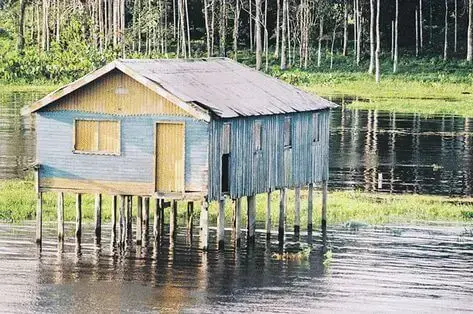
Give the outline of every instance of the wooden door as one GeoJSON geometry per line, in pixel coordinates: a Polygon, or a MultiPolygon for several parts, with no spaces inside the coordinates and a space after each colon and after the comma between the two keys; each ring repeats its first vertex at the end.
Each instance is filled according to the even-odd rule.
{"type": "Polygon", "coordinates": [[[156,184],[156,191],[161,193],[184,192],[184,169],[185,165],[184,160],[185,126],[184,123],[176,122],[158,122],[156,128],[156,184]]]}

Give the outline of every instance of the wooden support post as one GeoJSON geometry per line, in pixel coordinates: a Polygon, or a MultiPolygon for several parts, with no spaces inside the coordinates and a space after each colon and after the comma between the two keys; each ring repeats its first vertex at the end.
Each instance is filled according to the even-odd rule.
{"type": "Polygon", "coordinates": [[[126,215],[126,239],[131,239],[132,237],[132,207],[133,197],[131,196],[127,196],[126,215]]]}
{"type": "Polygon", "coordinates": [[[300,233],[300,187],[296,187],[295,190],[295,207],[294,226],[294,233],[295,237],[299,237],[300,233]]]}
{"type": "Polygon", "coordinates": [[[81,234],[82,216],[82,195],[79,193],[77,193],[76,196],[76,226],[75,235],[78,240],[82,239],[81,238],[81,234]]]}
{"type": "Polygon", "coordinates": [[[170,212],[170,220],[169,224],[170,232],[170,237],[175,238],[177,230],[177,208],[178,204],[176,200],[173,200],[172,202],[172,206],[170,212]]]}
{"type": "Polygon", "coordinates": [[[327,219],[327,195],[328,189],[327,180],[323,180],[322,185],[323,190],[322,193],[322,230],[326,229],[327,219]]]}
{"type": "Polygon", "coordinates": [[[208,202],[206,197],[202,202],[200,217],[200,245],[201,249],[206,250],[207,250],[208,246],[208,202]]]}
{"type": "Polygon", "coordinates": [[[235,237],[235,242],[236,247],[240,247],[241,243],[241,200],[242,199],[238,198],[234,200],[234,209],[235,225],[234,224],[235,231],[234,229],[235,237]]]}
{"type": "Polygon", "coordinates": [[[153,223],[153,235],[156,240],[159,236],[160,232],[160,221],[162,218],[161,216],[160,218],[161,211],[160,209],[161,205],[161,201],[160,199],[156,199],[155,202],[155,207],[153,223]]]}
{"type": "Polygon", "coordinates": [[[42,192],[38,192],[36,195],[37,197],[36,216],[36,243],[39,245],[43,244],[42,243],[42,192]]]}
{"type": "Polygon", "coordinates": [[[312,183],[308,185],[308,200],[307,225],[307,231],[308,233],[312,233],[313,227],[313,189],[314,187],[312,183]]]}
{"type": "Polygon", "coordinates": [[[271,223],[272,225],[271,218],[271,192],[268,192],[267,195],[266,217],[266,236],[267,240],[270,240],[271,236],[271,223]]]}
{"type": "Polygon", "coordinates": [[[111,216],[111,225],[112,239],[114,243],[116,238],[117,216],[117,196],[115,195],[112,196],[111,216]]]}
{"type": "Polygon", "coordinates": [[[255,242],[256,217],[256,196],[252,195],[254,196],[248,196],[247,199],[247,206],[248,224],[247,228],[248,238],[248,244],[253,245],[255,242]]]}
{"type": "Polygon", "coordinates": [[[97,240],[100,240],[101,234],[101,215],[102,199],[102,195],[100,194],[96,194],[95,197],[95,235],[97,240]]]}
{"type": "Polygon", "coordinates": [[[64,239],[64,193],[62,192],[58,192],[57,197],[57,214],[58,234],[58,241],[63,243],[64,239]]]}
{"type": "Polygon", "coordinates": [[[280,197],[279,216],[279,220],[278,237],[279,241],[283,241],[284,240],[285,226],[285,218],[287,199],[287,189],[283,187],[280,191],[280,197]]]}
{"type": "Polygon", "coordinates": [[[142,217],[143,223],[142,223],[144,231],[144,235],[146,236],[148,235],[149,227],[149,212],[150,198],[148,197],[144,197],[143,200],[143,213],[142,217]]]}
{"type": "Polygon", "coordinates": [[[137,209],[136,228],[136,241],[137,245],[141,245],[142,241],[142,212],[143,198],[140,196],[138,196],[137,199],[137,209]]]}
{"type": "Polygon", "coordinates": [[[217,235],[218,249],[224,249],[225,225],[225,199],[221,198],[219,201],[217,227],[217,235]]]}
{"type": "Polygon", "coordinates": [[[122,245],[125,241],[126,236],[125,227],[125,218],[126,202],[126,198],[124,195],[120,195],[120,199],[119,218],[119,241],[122,245]]]}
{"type": "Polygon", "coordinates": [[[193,226],[193,222],[194,202],[190,201],[187,204],[187,228],[188,236],[192,237],[193,226]]]}

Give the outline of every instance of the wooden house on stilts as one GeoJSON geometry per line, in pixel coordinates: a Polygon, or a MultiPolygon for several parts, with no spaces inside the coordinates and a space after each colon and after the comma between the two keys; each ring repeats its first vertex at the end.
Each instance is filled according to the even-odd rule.
{"type": "MultiPolygon", "coordinates": [[[[323,183],[323,223],[325,223],[326,191],[328,172],[329,128],[329,111],[334,105],[328,101],[228,59],[212,58],[193,60],[117,60],[78,80],[57,90],[24,109],[23,114],[36,114],[37,148],[36,164],[37,214],[37,241],[41,243],[42,192],[58,192],[58,237],[61,242],[64,236],[63,225],[64,193],[76,193],[77,225],[76,235],[81,236],[81,194],[95,193],[96,235],[100,237],[101,194],[113,195],[112,215],[113,231],[117,223],[120,241],[125,239],[131,227],[131,197],[137,196],[137,242],[141,241],[142,222],[147,223],[150,199],[156,199],[154,233],[159,233],[158,226],[163,217],[163,208],[168,203],[171,207],[171,230],[175,230],[177,201],[186,201],[191,212],[194,201],[202,201],[201,222],[201,243],[203,248],[207,248],[208,222],[208,202],[219,201],[219,214],[217,231],[219,246],[223,246],[224,232],[224,199],[234,200],[237,233],[239,239],[241,198],[246,198],[248,203],[248,238],[251,242],[255,237],[256,194],[281,190],[279,233],[284,234],[286,199],[286,189],[296,189],[295,233],[299,233],[300,188],[308,185],[308,229],[312,229],[312,192],[314,183],[323,183]],[[119,220],[115,213],[119,207],[119,220]]],[[[271,221],[268,215],[267,228],[270,233],[271,221]]]]}

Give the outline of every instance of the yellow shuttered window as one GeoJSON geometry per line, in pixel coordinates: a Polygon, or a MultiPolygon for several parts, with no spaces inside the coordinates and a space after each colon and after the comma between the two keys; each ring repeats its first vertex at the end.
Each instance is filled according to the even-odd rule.
{"type": "Polygon", "coordinates": [[[103,120],[75,120],[74,151],[78,153],[107,154],[120,154],[120,121],[103,120]]]}

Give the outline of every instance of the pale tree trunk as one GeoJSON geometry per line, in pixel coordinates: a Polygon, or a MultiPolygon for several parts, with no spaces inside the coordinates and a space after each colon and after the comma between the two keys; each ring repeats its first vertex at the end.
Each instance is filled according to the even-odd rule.
{"type": "Polygon", "coordinates": [[[253,20],[252,15],[253,17],[252,8],[252,0],[248,0],[249,6],[249,35],[250,47],[250,51],[253,52],[253,45],[254,41],[253,34],[253,20]]]}
{"type": "Polygon", "coordinates": [[[226,18],[227,20],[226,13],[226,0],[221,0],[220,7],[220,19],[219,28],[220,36],[219,34],[220,44],[220,56],[225,58],[226,54],[226,18]]]}
{"type": "Polygon", "coordinates": [[[280,1],[282,0],[276,0],[277,10],[276,15],[277,13],[276,20],[275,32],[276,34],[276,42],[275,47],[274,58],[277,59],[279,58],[279,54],[280,36],[280,1]]]}
{"type": "MultiPolygon", "coordinates": [[[[104,48],[104,13],[103,0],[98,0],[98,4],[99,24],[99,50],[102,52],[104,48]]],[[[60,22],[58,25],[58,30],[57,39],[59,42],[59,28],[60,22]]]]}
{"type": "Polygon", "coordinates": [[[457,53],[457,49],[458,33],[458,5],[457,0],[454,0],[454,53],[457,53]]]}
{"type": "Polygon", "coordinates": [[[343,33],[343,53],[342,51],[343,56],[345,56],[347,55],[348,37],[348,7],[347,0],[345,0],[344,3],[344,23],[343,28],[344,26],[343,33]]]}
{"type": "Polygon", "coordinates": [[[255,25],[256,49],[256,70],[260,70],[261,69],[262,57],[262,50],[261,29],[261,0],[256,0],[255,3],[256,6],[255,25]]]}
{"type": "MultiPolygon", "coordinates": [[[[172,29],[173,35],[173,39],[176,40],[178,35],[177,29],[178,25],[177,16],[178,18],[178,12],[176,12],[176,1],[180,1],[178,0],[172,0],[173,12],[173,25],[172,29]]],[[[147,0],[149,1],[151,0],[147,0]]]]}
{"type": "Polygon", "coordinates": [[[118,45],[118,18],[119,20],[118,14],[119,4],[119,0],[114,0],[113,9],[113,24],[112,22],[113,28],[113,45],[114,49],[116,49],[118,45]]]}
{"type": "Polygon", "coordinates": [[[43,34],[42,41],[42,47],[43,51],[49,51],[50,43],[49,21],[49,14],[50,0],[44,0],[42,1],[43,5],[43,11],[42,32],[42,36],[43,34]]]}
{"type": "Polygon", "coordinates": [[[240,7],[240,0],[235,0],[235,11],[234,16],[233,35],[233,44],[234,56],[234,60],[237,60],[238,48],[239,28],[240,7]]]}
{"type": "Polygon", "coordinates": [[[25,42],[24,35],[24,28],[25,12],[26,8],[27,0],[20,0],[19,11],[18,32],[17,46],[17,50],[21,53],[23,52],[25,42]]]}
{"type": "Polygon", "coordinates": [[[122,52],[122,58],[126,58],[126,52],[125,33],[125,0],[121,0],[120,9],[120,34],[119,32],[120,37],[120,41],[122,52]]]}
{"type": "Polygon", "coordinates": [[[357,32],[358,22],[357,4],[357,0],[353,0],[353,17],[354,21],[353,34],[353,41],[354,45],[353,50],[355,59],[356,61],[357,53],[357,38],[358,30],[357,32]]]}
{"type": "Polygon", "coordinates": [[[210,35],[211,41],[211,55],[214,55],[215,43],[215,4],[217,0],[210,0],[212,1],[211,8],[211,28],[210,32],[211,36],[210,35]]]}
{"type": "Polygon", "coordinates": [[[445,18],[444,37],[444,50],[443,59],[446,60],[447,60],[448,56],[448,0],[445,0],[445,18]]]}
{"type": "Polygon", "coordinates": [[[376,82],[379,83],[380,81],[380,57],[379,59],[380,51],[380,4],[380,0],[377,0],[376,24],[376,56],[375,60],[376,64],[376,82]]]}
{"type": "Polygon", "coordinates": [[[333,69],[333,62],[334,50],[336,35],[336,31],[338,27],[336,24],[333,30],[332,36],[331,49],[331,54],[330,65],[330,69],[333,69]]]}
{"type": "Polygon", "coordinates": [[[357,2],[358,10],[357,8],[358,13],[358,17],[357,22],[358,20],[357,33],[357,59],[356,61],[358,66],[360,64],[361,58],[361,53],[362,35],[362,31],[363,33],[362,26],[362,8],[360,7],[359,0],[357,0],[357,2]]]}
{"type": "Polygon", "coordinates": [[[468,62],[472,62],[473,60],[473,0],[469,0],[468,5],[468,19],[467,40],[467,56],[466,58],[468,62]]]}
{"type": "Polygon", "coordinates": [[[190,30],[189,18],[188,5],[188,0],[184,0],[185,13],[186,19],[187,29],[187,33],[188,51],[188,57],[190,58],[192,57],[191,50],[192,52],[191,47],[190,30]]]}
{"type": "Polygon", "coordinates": [[[319,30],[318,47],[317,63],[317,67],[320,67],[321,65],[322,41],[324,25],[324,19],[322,15],[320,18],[319,30]]]}
{"type": "Polygon", "coordinates": [[[419,41],[418,18],[418,10],[416,6],[415,13],[415,50],[416,58],[419,54],[419,41]]]}
{"type": "Polygon", "coordinates": [[[419,0],[419,30],[420,44],[420,48],[421,52],[423,48],[423,30],[424,26],[423,19],[423,0],[419,0]]]}
{"type": "Polygon", "coordinates": [[[59,43],[60,41],[60,33],[61,19],[61,15],[62,9],[60,3],[61,5],[61,0],[56,0],[56,38],[56,42],[59,43]]]}
{"type": "Polygon", "coordinates": [[[375,37],[374,33],[375,23],[375,1],[377,0],[369,0],[370,2],[370,61],[368,73],[371,75],[373,74],[375,65],[375,37]]]}
{"type": "Polygon", "coordinates": [[[287,67],[286,52],[286,36],[287,38],[286,29],[287,17],[286,6],[288,0],[282,0],[283,2],[282,26],[281,33],[282,34],[281,41],[281,58],[280,69],[284,71],[287,67]]]}
{"type": "Polygon", "coordinates": [[[395,21],[394,28],[395,32],[394,43],[394,54],[393,69],[393,73],[397,73],[398,61],[398,31],[399,11],[399,0],[396,0],[395,7],[395,21]]]}
{"type": "Polygon", "coordinates": [[[289,6],[289,2],[290,1],[286,2],[286,9],[287,13],[286,16],[287,20],[286,25],[287,23],[287,42],[288,50],[287,48],[288,54],[288,61],[290,66],[292,66],[293,62],[293,55],[291,49],[291,34],[290,15],[289,6]]]}
{"type": "MultiPolygon", "coordinates": [[[[208,0],[204,0],[204,19],[206,31],[206,35],[207,53],[207,57],[210,57],[211,55],[210,33],[209,21],[208,10],[209,5],[208,0]]],[[[240,0],[237,0],[237,4],[238,2],[240,0]]]]}
{"type": "Polygon", "coordinates": [[[178,9],[179,15],[178,13],[179,29],[179,34],[181,45],[181,54],[185,57],[183,58],[187,58],[187,49],[186,40],[185,21],[185,17],[184,0],[179,0],[178,3],[178,9]]]}
{"type": "Polygon", "coordinates": [[[394,59],[394,24],[395,24],[394,20],[392,20],[391,27],[391,61],[395,60],[394,59]]]}
{"type": "Polygon", "coordinates": [[[268,0],[265,0],[264,5],[265,3],[264,20],[264,41],[265,61],[265,71],[268,71],[269,65],[269,39],[267,26],[268,8],[268,0]]]}

